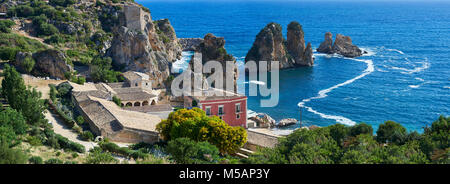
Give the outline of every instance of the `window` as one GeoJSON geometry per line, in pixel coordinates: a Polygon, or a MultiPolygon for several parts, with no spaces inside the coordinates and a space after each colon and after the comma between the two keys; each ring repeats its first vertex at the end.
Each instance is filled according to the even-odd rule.
{"type": "Polygon", "coordinates": [[[241,112],[241,108],[240,103],[236,104],[235,103],[236,109],[236,113],[240,113],[241,112]]]}
{"type": "Polygon", "coordinates": [[[135,86],[138,86],[138,83],[135,83],[135,86]]]}
{"type": "Polygon", "coordinates": [[[205,108],[206,114],[206,115],[210,116],[211,114],[211,107],[210,106],[205,108]]]}
{"type": "Polygon", "coordinates": [[[240,114],[236,114],[236,119],[240,119],[240,114]]]}
{"type": "Polygon", "coordinates": [[[223,105],[220,105],[218,108],[218,113],[219,115],[223,115],[224,113],[224,109],[223,105]]]}

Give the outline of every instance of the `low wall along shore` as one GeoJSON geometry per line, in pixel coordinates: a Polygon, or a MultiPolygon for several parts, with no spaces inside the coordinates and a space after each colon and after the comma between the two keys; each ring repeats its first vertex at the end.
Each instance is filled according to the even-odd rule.
{"type": "Polygon", "coordinates": [[[250,129],[247,129],[247,142],[245,146],[243,146],[247,149],[254,151],[256,151],[258,147],[262,147],[273,148],[278,144],[278,138],[282,137],[281,136],[273,135],[266,133],[265,133],[250,129]]]}

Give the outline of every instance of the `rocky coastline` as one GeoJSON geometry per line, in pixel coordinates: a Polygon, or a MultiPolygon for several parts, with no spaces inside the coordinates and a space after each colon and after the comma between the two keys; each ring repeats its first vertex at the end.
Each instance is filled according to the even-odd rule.
{"type": "Polygon", "coordinates": [[[332,33],[330,32],[326,32],[324,40],[317,49],[317,52],[329,54],[338,54],[343,56],[352,58],[361,56],[365,53],[368,53],[365,51],[363,51],[355,45],[353,45],[352,40],[349,36],[345,36],[341,34],[337,34],[333,45],[333,42],[332,33]]]}
{"type": "MultiPolygon", "coordinates": [[[[245,62],[252,61],[258,62],[261,61],[279,61],[279,68],[281,69],[298,67],[305,66],[313,66],[314,62],[312,47],[309,42],[305,47],[304,33],[301,25],[297,22],[293,21],[288,25],[287,32],[287,40],[285,40],[282,34],[282,28],[280,24],[276,23],[270,23],[258,33],[252,46],[245,58],[245,62]]],[[[272,67],[268,64],[268,72],[272,67]]]]}

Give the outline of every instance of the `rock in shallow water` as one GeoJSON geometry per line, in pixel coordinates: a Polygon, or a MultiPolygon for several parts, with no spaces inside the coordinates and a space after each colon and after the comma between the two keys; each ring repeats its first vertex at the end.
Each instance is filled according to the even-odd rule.
{"type": "Polygon", "coordinates": [[[322,42],[317,50],[317,52],[329,54],[339,54],[346,57],[350,57],[352,58],[361,56],[364,53],[357,46],[352,44],[352,40],[349,36],[345,36],[337,33],[336,38],[334,43],[333,45],[332,35],[329,31],[325,35],[325,40],[322,42]]]}

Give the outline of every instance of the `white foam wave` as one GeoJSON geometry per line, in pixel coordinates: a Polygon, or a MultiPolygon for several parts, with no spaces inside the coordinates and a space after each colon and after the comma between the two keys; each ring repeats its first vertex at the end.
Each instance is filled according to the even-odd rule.
{"type": "Polygon", "coordinates": [[[188,68],[189,62],[191,58],[194,53],[191,51],[184,51],[186,52],[182,52],[182,56],[181,59],[179,59],[172,63],[172,73],[180,73],[188,68]]]}
{"type": "Polygon", "coordinates": [[[404,55],[404,52],[400,51],[402,50],[392,49],[386,49],[387,51],[391,51],[396,52],[400,54],[404,55]]]}
{"type": "Polygon", "coordinates": [[[445,86],[442,88],[450,89],[450,86],[445,86]]]}
{"type": "Polygon", "coordinates": [[[424,79],[417,77],[415,79],[423,82],[424,80],[424,79]]]}
{"type": "Polygon", "coordinates": [[[367,48],[361,47],[361,50],[368,52],[362,55],[365,56],[372,56],[376,55],[376,53],[373,49],[369,48],[367,48]]]}
{"type": "Polygon", "coordinates": [[[338,88],[349,84],[354,82],[355,81],[368,75],[374,71],[375,70],[374,65],[372,60],[352,59],[351,60],[367,63],[367,67],[363,72],[363,73],[356,77],[326,89],[319,91],[318,95],[317,96],[305,99],[298,103],[299,108],[300,107],[305,107],[308,111],[318,115],[326,119],[331,119],[335,120],[340,123],[348,125],[354,125],[357,123],[355,122],[342,116],[330,115],[324,114],[317,111],[311,108],[312,107],[305,106],[305,103],[315,99],[320,99],[329,96],[326,94],[338,88]]]}
{"type": "Polygon", "coordinates": [[[410,88],[418,88],[422,85],[409,85],[410,88]]]}
{"type": "Polygon", "coordinates": [[[430,66],[430,64],[426,58],[425,60],[427,61],[423,62],[417,62],[422,65],[417,67],[416,67],[412,69],[405,68],[392,66],[392,67],[389,68],[396,70],[400,70],[401,72],[399,73],[406,74],[411,74],[420,72],[429,68],[430,66]]]}

